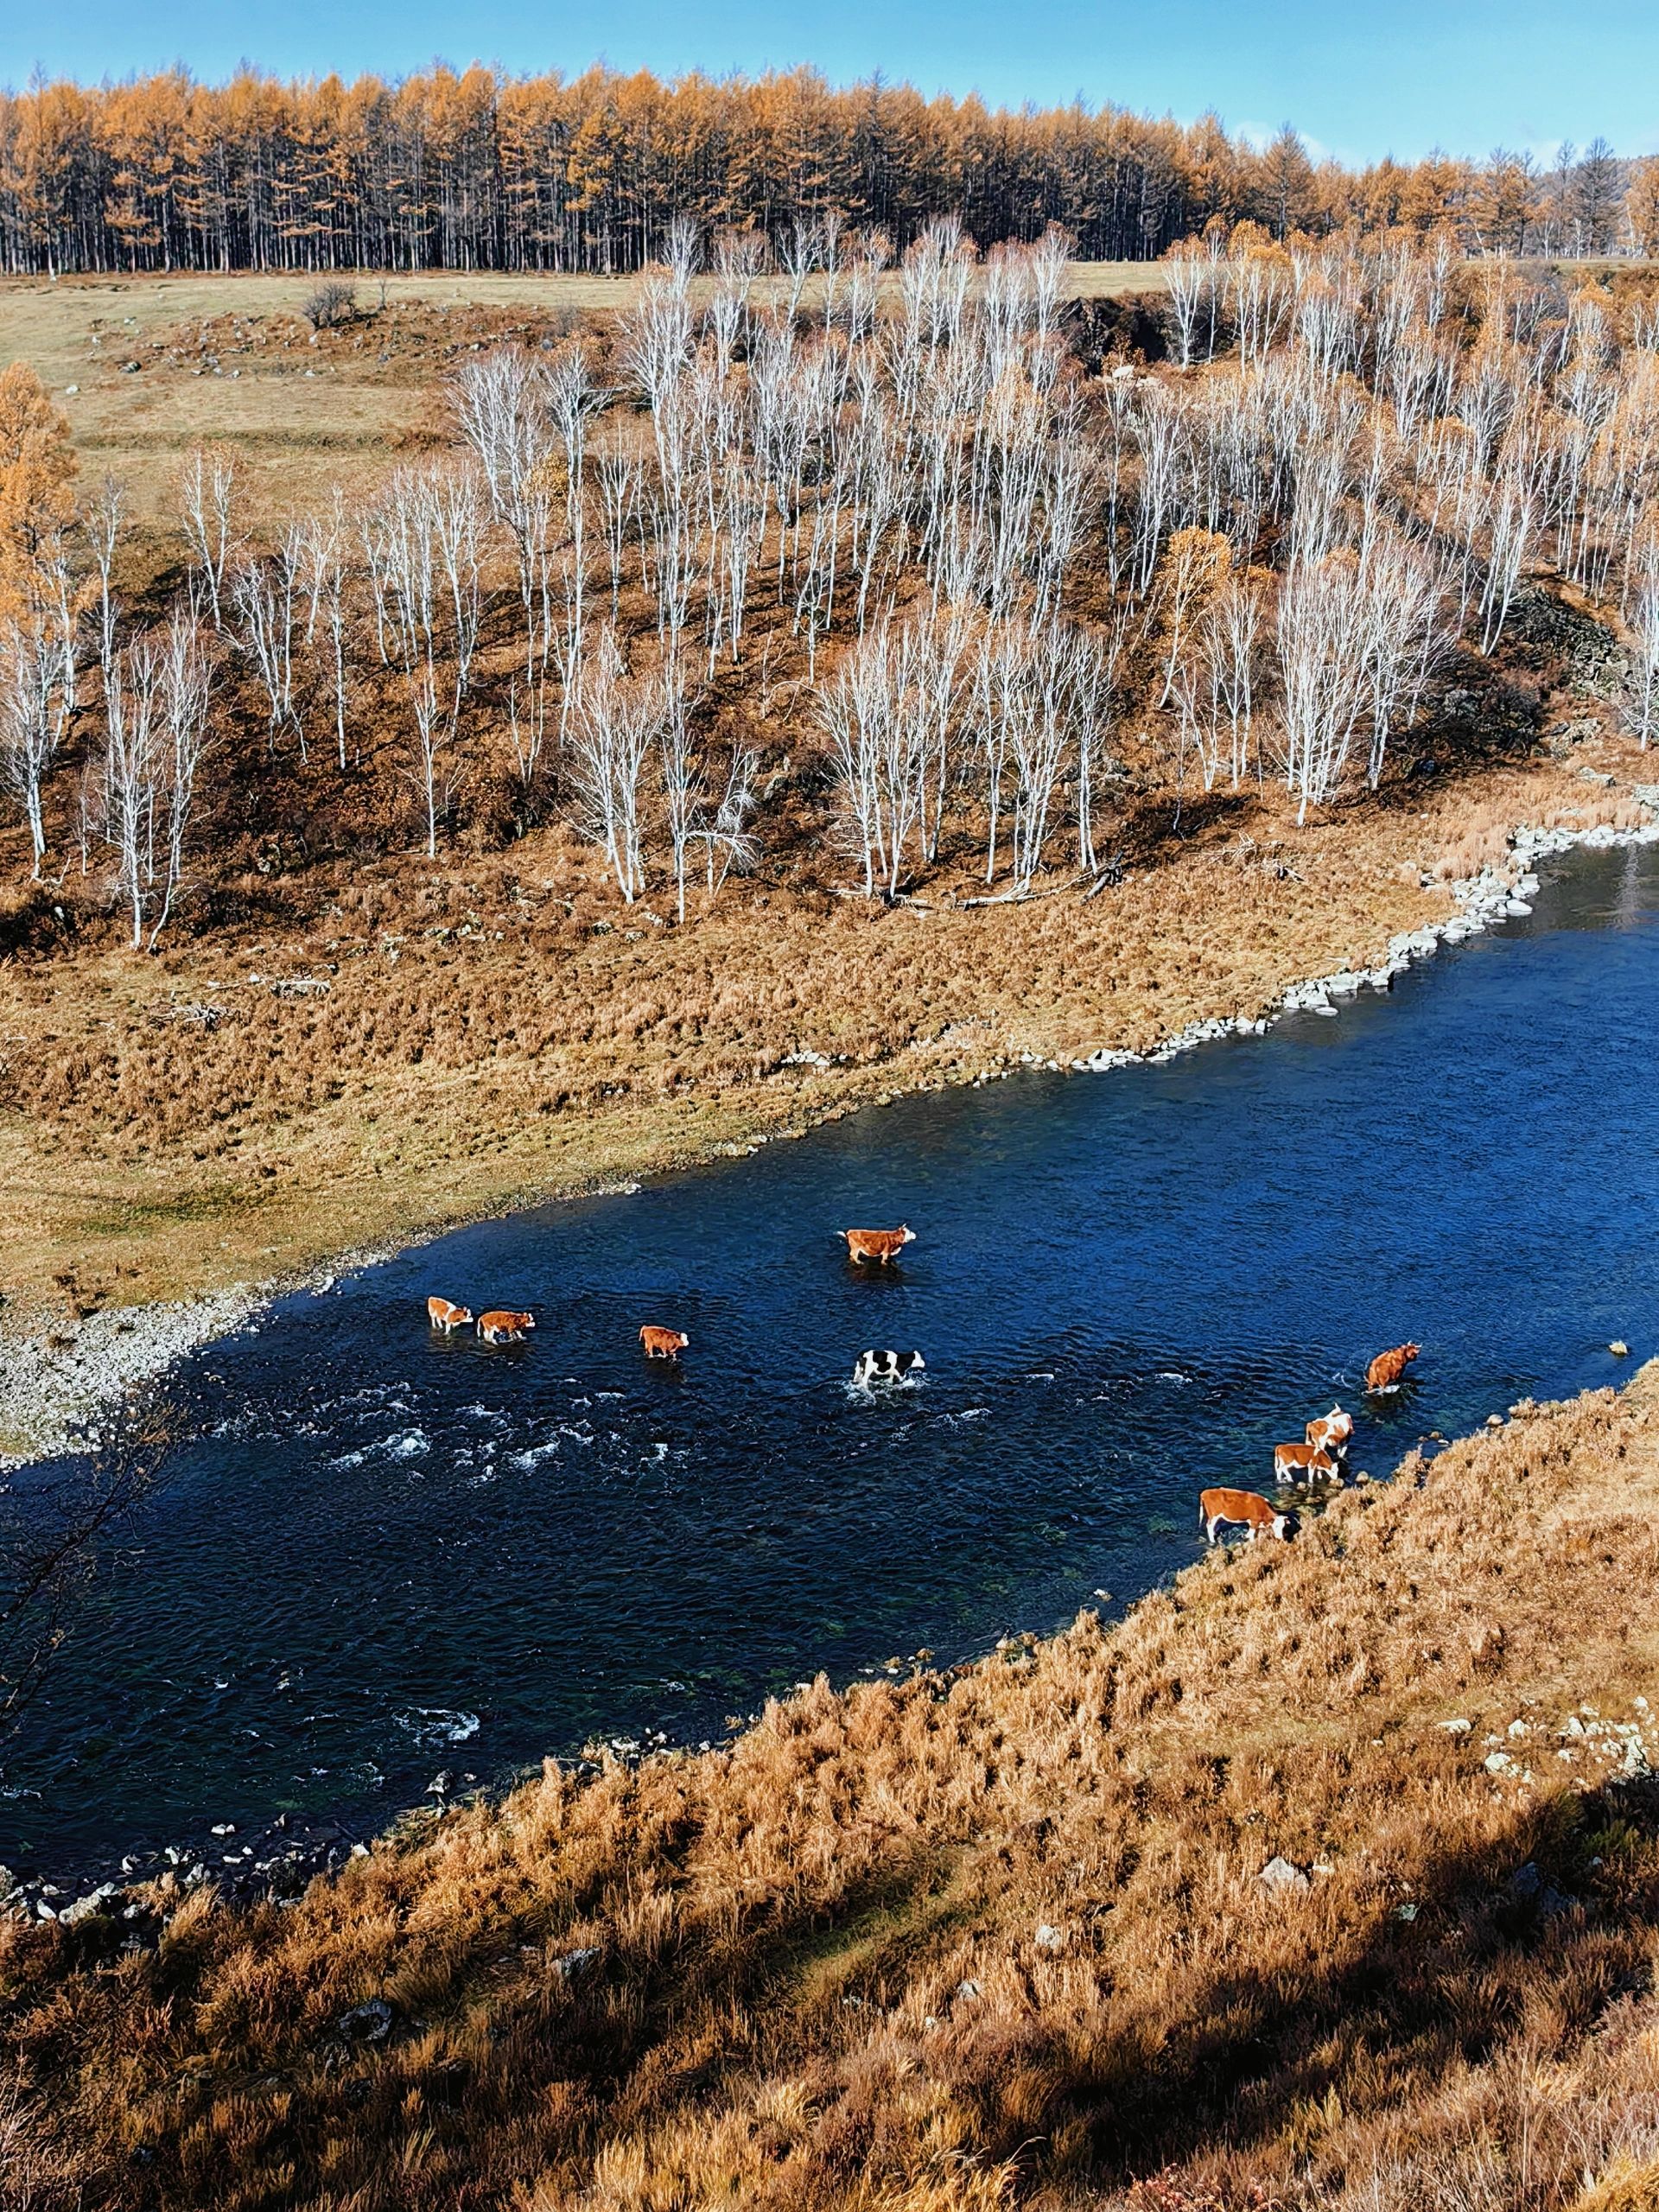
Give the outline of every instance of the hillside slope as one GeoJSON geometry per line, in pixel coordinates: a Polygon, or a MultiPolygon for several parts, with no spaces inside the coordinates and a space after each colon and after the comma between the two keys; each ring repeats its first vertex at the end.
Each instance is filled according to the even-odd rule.
{"type": "Polygon", "coordinates": [[[1048,1644],[1009,1646],[956,1675],[803,1692],[721,1750],[576,1778],[553,1769],[505,1803],[423,1819],[289,1907],[234,1910],[148,1888],[69,1928],[3,1925],[0,2000],[17,2087],[3,2128],[15,2202],[37,2207],[591,2207],[632,2212],[715,2203],[954,2209],[1102,2202],[1147,2212],[1205,2207],[1644,2207],[1659,2167],[1659,1786],[1649,1777],[1659,1691],[1659,1363],[1621,1393],[1515,1409],[1495,1427],[1339,1497],[1298,1541],[1208,1556],[1112,1627],[1089,1615],[1048,1644]]]}

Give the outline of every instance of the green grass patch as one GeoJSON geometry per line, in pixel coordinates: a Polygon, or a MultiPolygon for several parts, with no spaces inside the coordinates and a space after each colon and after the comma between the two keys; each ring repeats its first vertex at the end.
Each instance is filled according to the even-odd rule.
{"type": "Polygon", "coordinates": [[[253,1211],[267,1204],[274,1191],[268,1192],[241,1183],[222,1182],[179,1192],[97,1201],[78,1224],[82,1234],[100,1236],[140,1235],[176,1225],[212,1220],[253,1211]]]}

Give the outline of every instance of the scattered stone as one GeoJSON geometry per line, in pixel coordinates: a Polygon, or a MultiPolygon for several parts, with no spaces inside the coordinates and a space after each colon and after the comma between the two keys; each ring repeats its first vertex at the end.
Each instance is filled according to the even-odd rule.
{"type": "Polygon", "coordinates": [[[552,1971],[567,1983],[574,1982],[586,1974],[600,1959],[601,1952],[597,1947],[580,1947],[556,1958],[552,1963],[552,1971]]]}
{"type": "Polygon", "coordinates": [[[1455,1736],[1467,1735],[1471,1732],[1472,1723],[1466,1718],[1459,1717],[1443,1721],[1436,1725],[1444,1732],[1455,1736]]]}
{"type": "Polygon", "coordinates": [[[1033,1939],[1036,1948],[1046,1952],[1057,1953],[1064,1948],[1065,1938],[1061,1931],[1048,1923],[1039,1923],[1033,1939]]]}
{"type": "Polygon", "coordinates": [[[1302,1894],[1308,1891],[1310,1885],[1307,1874],[1281,1855],[1276,1855],[1260,1871],[1257,1880],[1273,1894],[1283,1896],[1302,1894]]]}
{"type": "Polygon", "coordinates": [[[1622,1339],[1614,1339],[1609,1344],[1608,1350],[1614,1357],[1622,1358],[1629,1357],[1629,1345],[1622,1339]]]}
{"type": "Polygon", "coordinates": [[[1394,1908],[1394,1917],[1401,1922],[1408,1923],[1414,1922],[1418,1916],[1419,1907],[1415,1902],[1407,1901],[1394,1908]]]}
{"type": "Polygon", "coordinates": [[[75,1925],[102,1911],[107,1901],[117,1894],[118,1884],[108,1880],[89,1893],[79,1898],[56,1915],[61,1925],[75,1925]]]}
{"type": "Polygon", "coordinates": [[[1552,1917],[1571,1908],[1574,1900],[1555,1888],[1542,1874],[1535,1861],[1529,1860],[1516,1871],[1506,1885],[1506,1896],[1515,1904],[1533,1906],[1540,1917],[1552,1917]]]}
{"type": "Polygon", "coordinates": [[[385,1999],[377,1998],[366,2000],[341,2015],[334,2024],[334,2032],[350,2041],[371,2044],[383,2043],[391,2032],[394,2018],[393,2008],[385,1999]]]}
{"type": "Polygon", "coordinates": [[[976,1980],[965,1979],[957,1985],[956,1994],[958,1999],[967,2002],[977,1999],[981,1994],[981,1985],[976,1980]]]}

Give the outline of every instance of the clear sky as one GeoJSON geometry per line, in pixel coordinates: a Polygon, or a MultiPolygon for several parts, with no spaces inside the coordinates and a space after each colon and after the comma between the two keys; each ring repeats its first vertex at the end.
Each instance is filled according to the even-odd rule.
{"type": "Polygon", "coordinates": [[[93,82],[182,61],[199,76],[219,79],[245,60],[279,75],[405,73],[441,58],[461,66],[477,59],[513,71],[578,70],[595,60],[669,75],[696,67],[715,74],[811,63],[841,83],[881,73],[932,91],[978,92],[994,104],[1109,103],[1188,119],[1213,105],[1231,128],[1264,135],[1290,118],[1314,148],[1350,162],[1445,149],[1481,156],[1499,143],[1549,152],[1565,137],[1581,145],[1599,131],[1624,154],[1659,150],[1659,0],[634,0],[618,11],[506,0],[7,0],[0,9],[0,81],[20,86],[35,67],[93,82]]]}

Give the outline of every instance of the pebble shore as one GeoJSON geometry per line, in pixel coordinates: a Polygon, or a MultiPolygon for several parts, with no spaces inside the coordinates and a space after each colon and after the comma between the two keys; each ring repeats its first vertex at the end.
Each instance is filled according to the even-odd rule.
{"type": "Polygon", "coordinates": [[[0,1436],[18,1440],[25,1448],[9,1456],[0,1451],[0,1469],[68,1451],[86,1442],[101,1414],[207,1343],[244,1326],[266,1301],[259,1293],[241,1287],[187,1301],[103,1309],[62,1325],[49,1335],[0,1339],[0,1436]]]}

